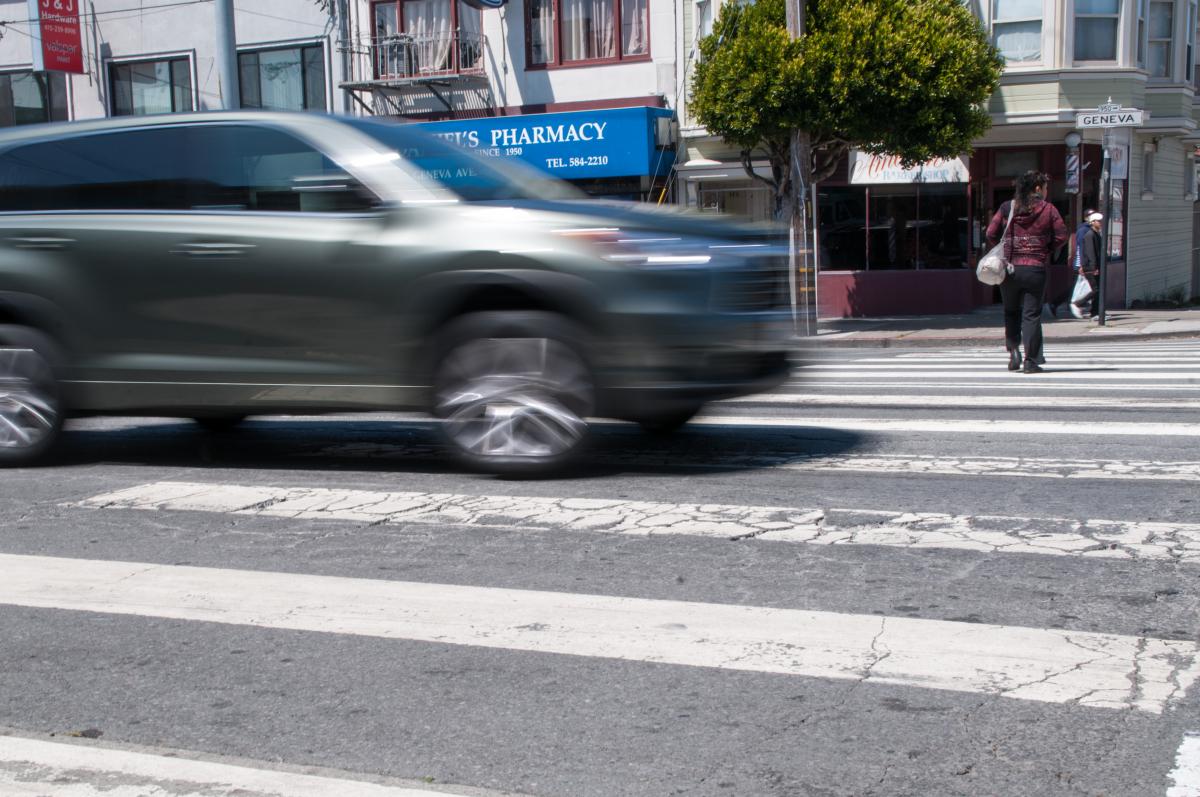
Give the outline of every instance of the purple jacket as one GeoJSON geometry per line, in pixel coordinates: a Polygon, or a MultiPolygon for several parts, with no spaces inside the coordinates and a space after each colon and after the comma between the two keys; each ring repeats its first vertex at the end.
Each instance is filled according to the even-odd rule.
{"type": "MultiPolygon", "coordinates": [[[[1016,267],[1029,266],[1046,266],[1068,240],[1068,233],[1060,214],[1049,202],[1039,199],[1034,202],[1030,208],[1016,211],[1006,236],[1004,252],[1006,259],[1016,267]]],[[[986,233],[988,248],[993,247],[999,242],[1008,218],[1010,202],[1004,202],[989,223],[986,233]]]]}

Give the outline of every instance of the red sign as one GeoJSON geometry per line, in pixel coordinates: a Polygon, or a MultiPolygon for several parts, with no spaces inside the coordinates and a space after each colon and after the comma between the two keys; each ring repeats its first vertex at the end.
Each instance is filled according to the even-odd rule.
{"type": "Polygon", "coordinates": [[[78,73],[84,73],[81,28],[79,17],[79,0],[30,0],[29,4],[35,28],[33,61],[35,71],[48,70],[78,73]]]}

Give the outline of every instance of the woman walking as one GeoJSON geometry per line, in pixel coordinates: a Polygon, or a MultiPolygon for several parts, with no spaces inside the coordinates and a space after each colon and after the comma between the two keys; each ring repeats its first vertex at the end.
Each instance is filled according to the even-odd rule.
{"type": "Polygon", "coordinates": [[[1028,170],[1016,179],[1014,199],[1002,204],[990,222],[986,232],[988,248],[994,247],[1004,236],[1004,255],[1013,268],[1000,286],[1004,309],[1006,347],[1009,353],[1009,370],[1022,370],[1027,374],[1041,372],[1038,361],[1042,359],[1042,337],[1041,318],[1048,264],[1068,240],[1068,233],[1059,212],[1046,200],[1049,178],[1045,173],[1028,170]],[[1011,225],[1008,221],[1011,203],[1014,203],[1011,225]],[[1022,346],[1025,352],[1022,366],[1022,346]]]}

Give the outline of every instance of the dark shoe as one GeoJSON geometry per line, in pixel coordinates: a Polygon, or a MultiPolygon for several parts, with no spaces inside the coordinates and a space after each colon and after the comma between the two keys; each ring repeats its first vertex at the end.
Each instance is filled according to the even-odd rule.
{"type": "Polygon", "coordinates": [[[1014,349],[1009,352],[1010,357],[1008,366],[1008,370],[1013,371],[1019,370],[1021,366],[1021,356],[1020,351],[1014,349]]]}
{"type": "Polygon", "coordinates": [[[1048,307],[1052,317],[1057,318],[1058,308],[1059,310],[1060,303],[1049,303],[1048,307]]]}
{"type": "Polygon", "coordinates": [[[1046,362],[1045,355],[1039,354],[1035,359],[1034,357],[1034,362],[1039,365],[1044,365],[1046,362]]]}
{"type": "Polygon", "coordinates": [[[1044,370],[1035,362],[1026,359],[1023,369],[1023,373],[1027,374],[1040,373],[1044,370]]]}

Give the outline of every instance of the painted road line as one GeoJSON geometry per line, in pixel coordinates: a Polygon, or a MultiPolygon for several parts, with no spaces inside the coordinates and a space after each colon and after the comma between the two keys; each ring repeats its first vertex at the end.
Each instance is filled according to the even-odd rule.
{"type": "Polygon", "coordinates": [[[1200,423],[1162,423],[1144,422],[1001,420],[977,419],[907,419],[871,418],[728,416],[702,415],[690,421],[693,425],[737,426],[798,427],[867,432],[902,433],[1056,435],[1075,437],[1135,436],[1147,439],[1155,437],[1200,437],[1200,423]]]}
{"type": "MultiPolygon", "coordinates": [[[[862,395],[798,393],[759,393],[724,401],[720,405],[751,403],[804,404],[833,404],[851,406],[904,406],[954,408],[996,407],[1012,408],[1012,398],[981,395],[904,395],[872,394],[862,395]]],[[[1090,396],[1060,396],[1055,400],[1062,402],[1062,409],[1091,408],[1193,409],[1200,409],[1200,400],[1164,399],[1148,399],[1140,397],[1102,397],[1090,396]]]]}
{"type": "Polygon", "coordinates": [[[1086,389],[1096,391],[1135,391],[1141,394],[1153,391],[1172,393],[1187,393],[1200,391],[1200,385],[1181,385],[1171,382],[1132,385],[1100,382],[1091,382],[1082,385],[1076,382],[1044,382],[1039,374],[1035,381],[993,382],[976,382],[949,380],[937,380],[907,381],[895,379],[877,380],[847,380],[844,376],[837,379],[804,377],[796,380],[807,388],[844,388],[865,390],[872,389],[890,390],[900,387],[910,387],[944,389],[977,388],[993,391],[1004,390],[1028,392],[1050,390],[1056,391],[1086,389]]]}
{"type": "Polygon", "coordinates": [[[1200,797],[1200,733],[1190,733],[1185,735],[1177,754],[1175,769],[1168,776],[1173,784],[1166,792],[1166,797],[1200,797]]]}
{"type": "Polygon", "coordinates": [[[44,741],[0,734],[0,795],[71,795],[77,797],[145,797],[150,794],[174,797],[329,797],[336,794],[357,797],[428,797],[452,795],[484,795],[484,791],[415,788],[316,774],[317,768],[294,771],[254,767],[183,757],[177,752],[161,755],[88,744],[44,741]]]}
{"type": "Polygon", "coordinates": [[[1200,646],[1193,642],[1087,632],[828,612],[453,585],[36,556],[0,555],[0,603],[40,608],[162,618],[688,666],[923,688],[1090,707],[1159,713],[1180,700],[1200,677],[1200,646]]]}
{"type": "Polygon", "coordinates": [[[210,484],[182,482],[158,482],[91,497],[77,505],[91,508],[210,512],[307,520],[338,520],[371,524],[427,524],[524,530],[588,532],[640,536],[677,535],[739,540],[758,539],[816,544],[875,545],[904,548],[939,548],[995,553],[1014,553],[1101,558],[1168,560],[1186,564],[1200,563],[1200,524],[994,516],[977,516],[848,509],[797,508],[566,498],[497,496],[210,484]]]}
{"type": "MultiPolygon", "coordinates": [[[[920,366],[912,369],[883,367],[877,370],[870,367],[823,365],[819,366],[804,366],[795,372],[801,378],[824,375],[834,376],[844,379],[860,374],[864,378],[932,378],[951,377],[968,379],[1018,380],[1023,383],[1051,379],[1066,381],[1112,380],[1117,382],[1162,380],[1165,376],[1159,369],[1138,372],[1104,368],[1063,368],[1048,366],[1034,377],[1018,372],[1012,372],[1002,369],[973,371],[952,367],[936,369],[920,366]]],[[[1200,382],[1200,370],[1168,375],[1172,381],[1177,380],[1185,384],[1200,382]]]]}

